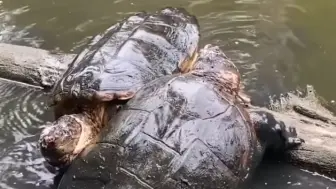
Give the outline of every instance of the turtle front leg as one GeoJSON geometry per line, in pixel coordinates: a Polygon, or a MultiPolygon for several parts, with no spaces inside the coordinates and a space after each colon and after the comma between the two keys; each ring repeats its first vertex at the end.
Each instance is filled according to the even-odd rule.
{"type": "Polygon", "coordinates": [[[284,122],[275,118],[273,114],[263,111],[251,111],[251,117],[255,127],[257,135],[260,141],[267,149],[272,150],[276,152],[283,152],[281,151],[289,150],[302,144],[304,140],[298,137],[295,127],[290,126],[286,126],[284,122]]]}

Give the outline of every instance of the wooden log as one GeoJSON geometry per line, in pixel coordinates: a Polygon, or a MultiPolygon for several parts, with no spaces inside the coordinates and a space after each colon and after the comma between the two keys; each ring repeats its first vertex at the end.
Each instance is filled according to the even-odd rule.
{"type": "MultiPolygon", "coordinates": [[[[296,149],[289,151],[286,155],[288,161],[294,164],[309,170],[318,172],[334,178],[336,177],[336,119],[333,114],[321,106],[310,85],[306,97],[299,97],[299,95],[292,93],[288,93],[286,97],[282,97],[277,101],[272,100],[269,107],[250,107],[270,112],[278,119],[283,120],[287,127],[291,125],[296,127],[299,136],[306,142],[296,149]]],[[[45,50],[6,44],[0,44],[0,76],[6,79],[22,82],[42,88],[51,88],[55,82],[62,74],[75,55],[71,54],[67,55],[54,55],[45,50]]]]}
{"type": "Polygon", "coordinates": [[[296,93],[292,92],[280,97],[279,100],[273,101],[271,98],[270,107],[266,108],[256,107],[256,108],[271,112],[277,119],[284,121],[287,126],[292,126],[296,127],[299,136],[305,140],[305,143],[297,148],[292,150],[285,154],[285,159],[293,164],[309,170],[317,172],[336,179],[336,120],[334,114],[321,105],[319,99],[311,85],[307,85],[306,95],[304,96],[300,95],[300,92],[296,93]]]}
{"type": "Polygon", "coordinates": [[[68,65],[73,59],[76,56],[73,54],[53,54],[48,51],[34,48],[30,47],[22,46],[0,43],[0,76],[1,78],[24,83],[28,84],[45,89],[50,89],[61,75],[67,69],[68,65]]]}

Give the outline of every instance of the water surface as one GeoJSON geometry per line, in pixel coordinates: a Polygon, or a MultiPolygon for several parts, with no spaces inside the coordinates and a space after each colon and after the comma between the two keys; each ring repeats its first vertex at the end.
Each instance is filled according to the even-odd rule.
{"type": "Polygon", "coordinates": [[[69,52],[79,52],[81,48],[90,37],[102,31],[125,16],[141,10],[153,11],[163,6],[182,6],[198,17],[202,30],[202,43],[212,43],[220,45],[239,66],[250,82],[250,87],[264,94],[278,92],[309,83],[314,85],[319,93],[329,101],[335,98],[336,90],[330,87],[336,79],[336,75],[332,73],[336,68],[336,54],[332,52],[336,47],[336,39],[333,35],[336,31],[336,26],[333,22],[335,17],[336,2],[332,0],[315,1],[309,0],[178,0],[98,0],[94,2],[86,0],[49,0],[45,1],[35,0],[3,0],[0,9],[7,13],[2,14],[8,26],[9,34],[3,40],[18,43],[22,43],[47,49],[69,52]],[[19,32],[23,27],[27,32],[19,32]],[[17,40],[23,37],[24,41],[17,40]],[[13,34],[13,30],[18,32],[13,34]]]}
{"type": "MultiPolygon", "coordinates": [[[[0,41],[10,43],[38,47],[50,50],[68,53],[78,53],[90,38],[129,14],[142,10],[153,11],[164,6],[182,6],[198,17],[201,27],[201,46],[207,43],[218,44],[237,65],[243,74],[247,89],[260,103],[266,102],[268,94],[275,94],[308,84],[313,84],[319,94],[328,101],[333,100],[336,95],[336,89],[332,87],[336,78],[333,73],[336,68],[336,53],[333,52],[336,47],[336,40],[334,36],[336,26],[333,21],[336,15],[336,1],[332,0],[315,1],[311,0],[180,0],[99,0],[92,1],[84,0],[28,0],[24,1],[16,0],[2,0],[0,6],[0,41]]],[[[36,147],[36,139],[42,123],[52,119],[51,112],[46,110],[45,102],[46,98],[41,92],[34,90],[29,87],[22,87],[4,82],[0,82],[0,188],[13,188],[17,189],[36,188],[50,188],[53,175],[45,167],[36,147]]],[[[265,163],[256,175],[251,189],[313,188],[317,189],[336,188],[335,182],[311,174],[283,164],[265,163]]]]}
{"type": "Polygon", "coordinates": [[[22,86],[15,83],[11,83],[0,80],[0,189],[9,189],[50,188],[54,175],[54,174],[47,169],[37,147],[38,134],[41,129],[39,126],[43,124],[44,122],[52,119],[51,111],[47,111],[46,100],[47,100],[46,96],[41,91],[33,89],[31,86],[22,86]]]}

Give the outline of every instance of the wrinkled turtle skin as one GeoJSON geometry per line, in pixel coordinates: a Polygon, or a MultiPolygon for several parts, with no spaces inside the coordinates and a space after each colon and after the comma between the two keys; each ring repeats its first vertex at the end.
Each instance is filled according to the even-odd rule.
{"type": "Polygon", "coordinates": [[[154,189],[192,189],[196,188],[213,189],[238,189],[255,166],[255,162],[261,157],[265,148],[284,150],[301,143],[301,139],[296,137],[295,129],[288,131],[283,125],[278,128],[277,121],[272,119],[272,115],[261,112],[248,112],[243,103],[238,102],[235,95],[222,89],[228,87],[224,84],[220,85],[227,76],[220,77],[229,64],[223,52],[217,46],[207,45],[199,52],[199,59],[196,63],[197,69],[185,74],[166,76],[151,82],[144,86],[111,120],[101,141],[91,147],[86,156],[78,157],[63,176],[58,189],[154,189]],[[268,133],[266,137],[262,134],[268,133]]]}
{"type": "Polygon", "coordinates": [[[100,36],[95,37],[87,49],[82,52],[77,56],[63,76],[55,86],[52,94],[54,102],[54,107],[56,122],[48,123],[42,133],[39,141],[42,154],[51,165],[61,167],[66,166],[82,151],[84,147],[97,140],[100,131],[116,110],[115,105],[127,102],[135,93],[141,87],[146,83],[159,77],[175,73],[188,72],[196,61],[199,38],[199,25],[197,19],[182,8],[164,8],[152,14],[142,12],[129,17],[111,27],[100,36]]]}

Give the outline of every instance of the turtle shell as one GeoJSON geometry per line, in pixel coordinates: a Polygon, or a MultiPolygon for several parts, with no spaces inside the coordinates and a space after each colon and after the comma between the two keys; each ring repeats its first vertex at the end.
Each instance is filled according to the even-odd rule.
{"type": "Polygon", "coordinates": [[[97,144],[84,158],[75,160],[63,177],[58,189],[73,188],[111,188],[116,189],[127,188],[148,189],[152,188],[173,189],[181,188],[188,189],[200,188],[223,189],[235,188],[247,175],[252,165],[252,157],[257,145],[256,134],[246,110],[240,105],[234,103],[234,97],[228,93],[220,93],[213,84],[202,78],[189,73],[184,75],[174,76],[166,76],[151,82],[138,91],[135,95],[110,122],[108,129],[103,137],[102,142],[97,144]]]}
{"type": "Polygon", "coordinates": [[[176,72],[189,70],[196,55],[200,35],[199,32],[199,25],[197,19],[182,8],[164,8],[152,14],[140,13],[129,17],[109,28],[104,34],[93,39],[89,47],[78,55],[60,80],[55,86],[53,92],[56,102],[66,98],[75,98],[82,97],[86,100],[96,96],[98,100],[107,101],[114,100],[113,95],[118,94],[134,93],[146,83],[156,78],[176,72]],[[106,94],[111,94],[109,98],[106,94]]]}

